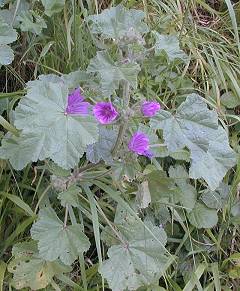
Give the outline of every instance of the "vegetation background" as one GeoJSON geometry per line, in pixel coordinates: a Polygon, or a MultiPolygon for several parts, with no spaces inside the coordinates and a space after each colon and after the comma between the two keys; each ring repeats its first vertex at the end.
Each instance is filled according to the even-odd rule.
{"type": "MultiPolygon", "coordinates": [[[[152,81],[141,74],[140,85],[148,96],[155,98],[170,109],[175,108],[181,101],[181,92],[197,90],[218,113],[220,119],[224,120],[230,135],[230,143],[234,150],[239,154],[240,104],[240,43],[239,38],[240,16],[240,1],[222,0],[120,0],[70,0],[65,2],[64,8],[50,17],[45,18],[46,27],[40,22],[31,27],[31,31],[20,32],[17,40],[14,44],[15,58],[11,65],[2,67],[0,73],[0,112],[4,118],[0,120],[2,135],[9,129],[10,111],[25,92],[25,85],[27,81],[35,79],[39,74],[60,73],[69,73],[78,69],[86,69],[90,60],[96,53],[96,46],[84,20],[87,15],[99,13],[105,9],[121,3],[130,8],[141,9],[145,14],[146,21],[152,29],[162,33],[178,33],[182,49],[190,56],[191,60],[184,66],[180,65],[162,72],[152,81]],[[41,35],[37,32],[43,28],[41,35]]],[[[179,256],[180,260],[169,268],[160,282],[161,287],[148,290],[182,290],[186,291],[195,290],[240,290],[240,205],[238,201],[240,188],[240,169],[239,165],[227,175],[224,181],[231,189],[226,205],[218,212],[219,218],[218,224],[213,229],[198,229],[184,221],[176,223],[172,217],[165,226],[169,233],[168,250],[172,253],[179,256]]],[[[0,168],[0,290],[15,290],[11,287],[12,275],[7,269],[13,245],[30,237],[30,229],[35,217],[28,214],[32,212],[36,213],[41,203],[49,203],[48,196],[54,202],[53,191],[49,185],[49,175],[42,164],[30,164],[22,171],[15,171],[7,161],[1,160],[0,168]]],[[[85,218],[85,229],[93,245],[86,255],[85,262],[75,264],[70,276],[71,282],[66,278],[41,290],[103,290],[108,288],[98,273],[99,258],[94,243],[94,230],[89,218],[85,218]]],[[[99,193],[98,202],[103,213],[112,221],[116,210],[110,200],[99,193]]],[[[91,206],[86,197],[81,197],[86,217],[91,213],[91,206]]],[[[30,1],[38,15],[42,15],[42,5],[37,1],[30,1]]],[[[96,223],[105,223],[99,210],[96,223]]],[[[59,208],[58,215],[63,218],[65,213],[59,208]]],[[[14,7],[23,5],[17,0],[14,7]]]]}

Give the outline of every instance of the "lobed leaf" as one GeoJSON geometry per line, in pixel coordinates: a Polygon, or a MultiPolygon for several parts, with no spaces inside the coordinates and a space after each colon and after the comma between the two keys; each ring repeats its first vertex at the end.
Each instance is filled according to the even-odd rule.
{"type": "Polygon", "coordinates": [[[189,178],[188,174],[183,166],[178,165],[175,167],[170,167],[169,172],[169,176],[174,179],[175,182],[178,187],[177,192],[178,197],[181,205],[185,208],[187,212],[191,211],[193,209],[197,199],[197,192],[195,188],[188,182],[188,178],[189,178]]]}
{"type": "Polygon", "coordinates": [[[188,214],[188,218],[191,224],[196,227],[199,228],[211,228],[215,226],[217,224],[218,220],[217,211],[214,209],[207,208],[205,205],[199,202],[198,201],[195,205],[194,209],[188,214]]]}
{"type": "Polygon", "coordinates": [[[188,57],[184,51],[180,49],[180,46],[178,38],[176,35],[162,35],[155,31],[153,33],[156,39],[155,48],[155,54],[158,55],[160,55],[164,51],[170,61],[174,61],[175,59],[179,59],[185,62],[188,60],[188,57]]]}
{"type": "Polygon", "coordinates": [[[90,242],[86,236],[82,231],[82,227],[80,224],[76,224],[64,227],[63,223],[58,217],[55,212],[52,208],[42,208],[39,213],[39,220],[32,226],[31,231],[31,235],[33,239],[38,241],[39,256],[43,259],[49,261],[53,261],[59,258],[65,265],[70,265],[77,259],[79,255],[88,250],[90,246],[90,242]]]}
{"type": "Polygon", "coordinates": [[[13,29],[10,25],[3,21],[1,17],[0,18],[0,66],[2,65],[6,65],[10,64],[13,60],[14,59],[14,55],[12,49],[7,45],[13,42],[17,39],[17,33],[15,29],[13,29]]]}
{"type": "Polygon", "coordinates": [[[205,189],[200,198],[205,205],[210,208],[217,209],[222,209],[227,203],[228,197],[230,190],[230,186],[222,182],[218,188],[214,191],[212,191],[209,189],[205,189]]]}
{"type": "Polygon", "coordinates": [[[71,271],[71,268],[63,264],[59,261],[49,262],[42,259],[38,254],[37,245],[33,240],[29,242],[19,243],[13,246],[12,253],[14,257],[11,261],[8,266],[8,271],[13,274],[13,281],[16,288],[21,290],[28,287],[34,290],[38,290],[47,287],[51,282],[54,276],[63,274],[71,271]]]}
{"type": "Polygon", "coordinates": [[[137,77],[140,70],[140,66],[136,63],[123,63],[114,62],[110,55],[105,51],[101,51],[97,53],[96,57],[91,60],[87,70],[87,72],[92,73],[99,73],[101,80],[101,87],[102,91],[106,96],[110,96],[113,92],[119,88],[120,81],[128,81],[131,86],[136,89],[137,85],[137,77]]]}
{"type": "Polygon", "coordinates": [[[123,5],[119,5],[109,9],[105,9],[101,14],[97,15],[90,16],[86,19],[91,20],[90,28],[93,34],[101,34],[104,39],[112,38],[114,40],[119,40],[124,37],[127,37],[129,31],[131,30],[135,33],[142,34],[149,32],[148,25],[143,22],[144,18],[144,12],[137,10],[133,9],[127,10],[123,5]]]}
{"type": "Polygon", "coordinates": [[[117,226],[120,230],[120,234],[123,242],[109,248],[108,253],[109,259],[103,262],[103,264],[99,271],[107,279],[110,289],[114,291],[131,290],[136,290],[138,287],[152,284],[161,277],[172,260],[165,255],[165,246],[167,239],[165,231],[149,222],[145,223],[148,229],[132,216],[123,211],[121,214],[115,214],[119,218],[114,219],[116,224],[118,222],[117,226]]]}
{"type": "Polygon", "coordinates": [[[117,131],[109,129],[103,128],[105,127],[100,127],[99,132],[99,138],[98,142],[88,146],[86,154],[88,160],[93,163],[97,164],[100,160],[104,160],[104,161],[109,164],[113,163],[113,158],[111,153],[116,142],[117,136],[117,131]]]}
{"type": "Polygon", "coordinates": [[[169,151],[174,152],[183,148],[186,147],[190,150],[191,158],[190,177],[195,179],[202,178],[206,180],[211,190],[216,189],[228,170],[235,165],[236,159],[234,151],[230,148],[227,135],[225,131],[218,123],[217,113],[208,109],[203,99],[199,96],[195,94],[192,94],[180,105],[175,114],[169,112],[164,110],[160,111],[156,116],[151,119],[151,127],[155,129],[162,129],[165,142],[169,151]]]}
{"type": "Polygon", "coordinates": [[[43,5],[45,10],[45,14],[50,17],[54,14],[59,12],[63,9],[65,2],[65,0],[41,0],[41,1],[43,5]]]}
{"type": "Polygon", "coordinates": [[[47,27],[46,23],[43,18],[33,11],[29,10],[27,11],[22,13],[18,16],[18,20],[20,23],[20,29],[23,31],[31,32],[37,34],[37,35],[41,34],[42,30],[47,27]]]}
{"type": "Polygon", "coordinates": [[[66,106],[68,93],[68,88],[60,78],[54,75],[49,75],[28,83],[28,93],[19,103],[14,112],[14,123],[16,127],[22,131],[19,137],[14,137],[6,135],[2,142],[2,146],[0,149],[0,156],[5,159],[9,158],[13,166],[17,169],[21,169],[28,163],[32,161],[42,160],[46,158],[50,158],[61,167],[65,169],[70,169],[77,165],[80,159],[86,150],[88,144],[94,143],[98,137],[98,129],[96,121],[93,116],[85,116],[65,115],[64,113],[66,106]]]}

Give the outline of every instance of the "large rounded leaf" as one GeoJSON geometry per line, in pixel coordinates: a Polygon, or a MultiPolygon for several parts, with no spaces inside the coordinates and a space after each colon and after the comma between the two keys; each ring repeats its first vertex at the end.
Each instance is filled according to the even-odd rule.
{"type": "Polygon", "coordinates": [[[38,80],[28,83],[28,93],[19,103],[14,113],[14,123],[16,127],[22,131],[19,137],[14,137],[10,142],[8,134],[4,139],[0,151],[1,158],[10,158],[10,161],[15,169],[22,169],[27,163],[41,159],[50,158],[56,163],[63,168],[70,169],[77,165],[80,159],[86,150],[87,146],[97,141],[98,137],[98,129],[96,121],[93,116],[86,116],[64,115],[67,101],[67,97],[69,93],[67,85],[59,77],[52,75],[42,77],[38,80]],[[18,160],[22,160],[22,162],[16,162],[11,158],[13,155],[18,160]],[[28,151],[26,151],[26,145],[31,145],[28,151]]]}

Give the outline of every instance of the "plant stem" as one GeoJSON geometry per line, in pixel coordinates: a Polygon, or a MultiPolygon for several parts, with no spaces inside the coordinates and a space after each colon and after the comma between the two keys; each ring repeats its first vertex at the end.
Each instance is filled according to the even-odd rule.
{"type": "Polygon", "coordinates": [[[1,93],[0,95],[0,99],[9,98],[15,97],[19,97],[20,95],[24,95],[26,92],[26,90],[22,90],[20,91],[13,92],[7,93],[1,93]]]}
{"type": "Polygon", "coordinates": [[[66,204],[65,211],[64,225],[64,230],[67,226],[68,212],[68,204],[66,204]]]}
{"type": "MultiPolygon", "coordinates": [[[[116,142],[112,151],[112,153],[113,157],[116,153],[119,147],[121,146],[122,140],[126,131],[128,124],[128,119],[126,118],[124,118],[119,128],[118,134],[116,142]]],[[[129,83],[128,81],[124,81],[123,91],[124,107],[127,108],[129,107],[130,97],[129,83]]]]}

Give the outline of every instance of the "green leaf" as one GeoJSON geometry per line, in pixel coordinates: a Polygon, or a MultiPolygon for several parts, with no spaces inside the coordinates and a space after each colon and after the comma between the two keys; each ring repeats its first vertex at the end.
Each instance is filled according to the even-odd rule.
{"type": "Polygon", "coordinates": [[[174,181],[174,179],[167,177],[166,172],[162,171],[155,170],[145,176],[145,178],[148,182],[148,184],[152,202],[166,202],[166,203],[175,201],[176,203],[176,187],[174,181]]]}
{"type": "Polygon", "coordinates": [[[156,55],[160,55],[163,51],[167,55],[170,61],[172,61],[176,59],[179,59],[185,62],[188,60],[188,57],[184,51],[180,49],[180,46],[178,38],[176,35],[162,35],[155,31],[153,33],[156,39],[155,48],[155,53],[156,55]]]}
{"type": "Polygon", "coordinates": [[[237,96],[232,92],[227,92],[222,95],[221,96],[221,103],[228,108],[234,108],[240,105],[240,101],[238,97],[239,96],[237,96]]]}
{"type": "Polygon", "coordinates": [[[0,66],[2,65],[6,65],[10,64],[13,60],[14,59],[14,55],[12,49],[7,45],[13,42],[17,39],[17,35],[16,30],[14,30],[11,26],[6,23],[0,18],[0,66]]]}
{"type": "Polygon", "coordinates": [[[37,250],[37,246],[35,242],[31,241],[32,242],[17,243],[13,248],[12,253],[14,257],[11,261],[8,266],[8,271],[13,274],[13,280],[14,284],[17,289],[21,289],[29,287],[33,290],[38,290],[47,287],[51,282],[54,276],[62,274],[71,271],[71,268],[65,265],[58,261],[48,262],[40,258],[37,250]]]}
{"type": "Polygon", "coordinates": [[[206,189],[202,194],[200,198],[204,203],[207,207],[215,209],[221,209],[226,205],[228,197],[230,190],[230,186],[226,185],[225,183],[221,183],[219,187],[214,191],[209,190],[211,189],[206,189]]]}
{"type": "Polygon", "coordinates": [[[114,40],[119,40],[125,37],[127,37],[130,30],[137,34],[143,34],[148,32],[148,26],[143,22],[144,18],[144,14],[141,10],[137,10],[133,9],[127,10],[123,5],[120,5],[104,10],[101,14],[97,15],[89,16],[87,19],[92,21],[90,28],[93,34],[101,34],[104,39],[112,38],[114,40]]]}
{"type": "Polygon", "coordinates": [[[190,184],[188,182],[188,174],[183,166],[177,165],[179,166],[174,167],[170,167],[169,172],[169,176],[174,179],[175,182],[178,187],[178,192],[179,200],[182,206],[185,207],[187,212],[188,212],[193,209],[197,198],[197,192],[195,188],[190,184]]]}
{"type": "Polygon", "coordinates": [[[141,166],[137,160],[134,160],[130,158],[130,159],[123,161],[124,162],[117,161],[113,164],[112,168],[113,174],[112,172],[113,178],[114,180],[118,181],[123,179],[126,180],[130,181],[136,178],[136,177],[140,172],[141,174],[141,166]]]}
{"type": "Polygon", "coordinates": [[[35,162],[39,160],[42,160],[49,155],[48,147],[49,145],[44,134],[31,132],[32,133],[24,133],[17,137],[10,134],[6,134],[2,141],[2,145],[0,148],[0,157],[3,159],[9,159],[10,162],[14,169],[19,170],[23,169],[30,161],[35,162]]]}
{"type": "Polygon", "coordinates": [[[7,45],[0,45],[0,65],[6,65],[11,64],[14,58],[14,54],[12,49],[7,45]]]}
{"type": "Polygon", "coordinates": [[[80,224],[76,224],[64,227],[63,223],[58,217],[52,208],[45,208],[40,210],[39,215],[39,219],[32,227],[31,231],[31,235],[34,240],[38,240],[38,245],[39,253],[40,257],[44,259],[49,261],[53,261],[59,258],[63,263],[67,265],[71,265],[78,257],[82,253],[88,250],[90,246],[89,240],[86,236],[82,231],[82,227],[80,224]]]}
{"type": "Polygon", "coordinates": [[[114,163],[113,162],[113,158],[111,153],[116,142],[117,137],[118,133],[114,130],[107,129],[104,127],[100,127],[99,132],[99,138],[98,142],[88,146],[86,154],[88,160],[93,163],[97,163],[101,160],[103,160],[108,164],[114,163]]]}
{"type": "MultiPolygon", "coordinates": [[[[122,242],[109,248],[108,253],[109,259],[103,262],[103,266],[99,270],[103,277],[107,279],[110,289],[114,291],[131,290],[136,290],[141,286],[149,285],[158,280],[160,276],[162,276],[166,269],[172,261],[172,260],[165,255],[165,246],[167,239],[165,231],[149,222],[146,224],[156,238],[138,221],[128,215],[125,216],[123,224],[116,224],[119,230],[120,229],[120,235],[122,238],[122,242]]],[[[121,222],[121,219],[117,219],[119,223],[121,222]]]]}
{"type": "Polygon", "coordinates": [[[71,175],[71,170],[67,170],[62,168],[53,162],[51,161],[50,161],[46,163],[46,169],[52,173],[50,174],[52,174],[59,177],[67,177],[71,175]]]}
{"type": "Polygon", "coordinates": [[[63,8],[65,4],[65,0],[41,0],[41,1],[43,5],[45,10],[45,14],[50,17],[54,14],[60,12],[63,8]]]}
{"type": "Polygon", "coordinates": [[[20,25],[20,29],[23,31],[30,32],[34,33],[38,35],[41,34],[42,30],[42,29],[47,28],[47,27],[46,23],[42,17],[41,17],[36,13],[33,11],[29,10],[25,12],[20,14],[18,18],[19,22],[21,23],[20,25]]]}
{"type": "Polygon", "coordinates": [[[17,34],[16,30],[11,27],[11,26],[6,23],[0,18],[0,45],[5,45],[9,44],[13,42],[17,39],[17,34]]]}
{"type": "Polygon", "coordinates": [[[66,207],[66,204],[70,205],[74,207],[80,206],[79,205],[79,195],[78,195],[81,190],[80,188],[74,185],[71,185],[67,190],[62,192],[58,194],[58,199],[61,200],[61,205],[64,207],[66,207]]]}
{"type": "Polygon", "coordinates": [[[138,203],[140,208],[147,208],[148,206],[151,202],[151,195],[148,184],[148,181],[144,181],[138,186],[138,190],[136,194],[136,199],[138,203]]]}
{"type": "Polygon", "coordinates": [[[225,131],[218,123],[217,113],[208,109],[206,104],[202,98],[196,94],[192,94],[180,105],[175,114],[162,110],[154,117],[151,120],[151,126],[155,129],[163,129],[163,136],[166,144],[170,152],[175,152],[186,147],[191,151],[191,158],[190,177],[195,179],[202,178],[206,180],[211,190],[215,190],[219,185],[228,170],[235,165],[236,160],[236,156],[234,152],[229,146],[227,133],[225,131]]]}
{"type": "Polygon", "coordinates": [[[108,53],[104,51],[97,52],[97,55],[91,60],[87,70],[87,72],[92,73],[99,73],[101,80],[101,88],[103,93],[107,96],[111,95],[114,91],[119,88],[120,81],[124,80],[129,82],[130,86],[136,89],[137,87],[137,77],[140,70],[140,66],[136,63],[120,63],[114,62],[108,53]]]}
{"type": "Polygon", "coordinates": [[[3,145],[0,149],[0,154],[4,158],[9,158],[12,165],[18,169],[23,168],[28,162],[50,158],[61,167],[65,169],[70,169],[77,165],[80,159],[86,150],[88,144],[94,143],[98,137],[98,129],[96,121],[93,116],[81,116],[65,115],[64,113],[66,106],[68,93],[68,89],[66,85],[53,75],[41,77],[37,80],[28,83],[28,93],[19,103],[14,113],[15,120],[14,123],[17,128],[22,130],[20,137],[10,141],[14,145],[8,148],[9,142],[3,141],[3,145]],[[17,162],[11,157],[15,155],[17,162]],[[28,146],[28,151],[24,148],[28,146]],[[48,77],[49,81],[46,80],[48,77]]]}
{"type": "Polygon", "coordinates": [[[199,202],[198,201],[195,205],[194,209],[188,214],[188,218],[191,224],[194,226],[198,228],[211,228],[213,227],[217,224],[218,220],[217,212],[216,210],[207,208],[205,205],[199,202]]]}

